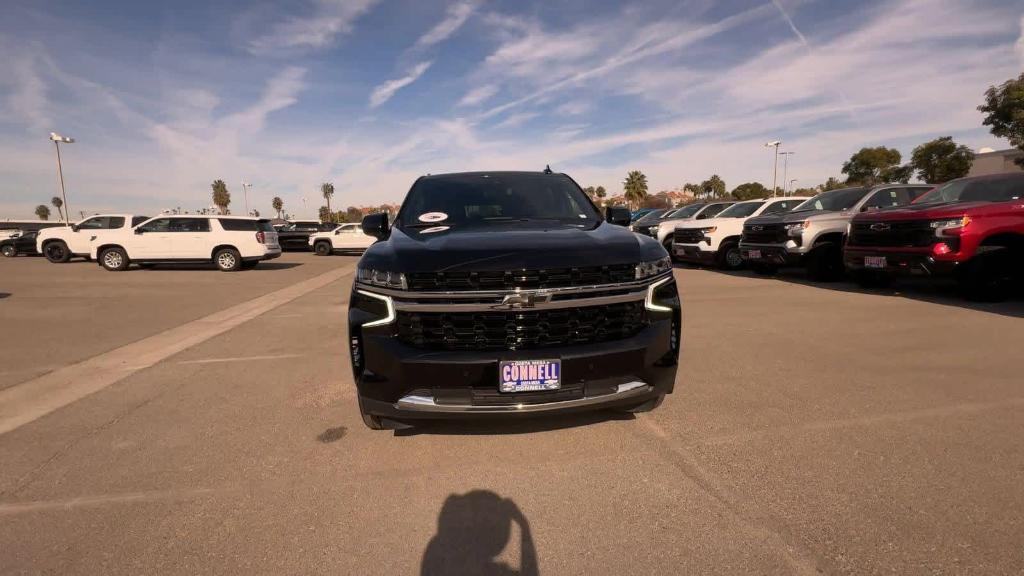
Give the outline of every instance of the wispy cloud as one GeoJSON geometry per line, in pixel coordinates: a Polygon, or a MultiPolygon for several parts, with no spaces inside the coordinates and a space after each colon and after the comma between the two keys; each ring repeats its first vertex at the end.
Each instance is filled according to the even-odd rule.
{"type": "Polygon", "coordinates": [[[425,61],[416,65],[404,76],[386,81],[374,88],[371,94],[369,104],[371,108],[375,108],[383,104],[393,97],[396,92],[402,88],[411,84],[421,77],[431,65],[432,61],[425,61]]]}
{"type": "Polygon", "coordinates": [[[478,9],[478,2],[470,0],[464,0],[450,5],[447,9],[445,18],[418,39],[413,46],[413,50],[421,50],[444,41],[453,35],[469,18],[478,9]]]}
{"type": "Polygon", "coordinates": [[[495,95],[498,91],[498,86],[491,84],[483,84],[469,91],[462,97],[458,103],[459,106],[475,106],[481,104],[495,95]]]}
{"type": "Polygon", "coordinates": [[[291,16],[273,25],[267,33],[255,36],[248,40],[247,50],[255,54],[266,54],[276,50],[302,48],[320,48],[330,45],[337,35],[350,33],[356,20],[370,10],[380,0],[313,0],[310,14],[305,16],[291,16]]]}
{"type": "Polygon", "coordinates": [[[807,40],[802,33],[797,27],[790,16],[784,8],[779,0],[772,0],[772,2],[786,22],[794,34],[804,46],[808,46],[807,40]]]}
{"type": "Polygon", "coordinates": [[[42,134],[54,128],[51,116],[47,85],[37,70],[37,59],[30,53],[9,51],[5,49],[8,61],[8,71],[0,82],[10,88],[6,100],[7,114],[15,118],[23,118],[33,131],[42,134]]]}

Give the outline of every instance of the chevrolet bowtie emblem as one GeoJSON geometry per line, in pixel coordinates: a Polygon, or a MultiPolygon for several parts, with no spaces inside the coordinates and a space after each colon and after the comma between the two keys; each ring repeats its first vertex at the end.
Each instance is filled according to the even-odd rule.
{"type": "Polygon", "coordinates": [[[505,295],[499,305],[494,306],[494,308],[505,309],[512,309],[533,308],[539,303],[546,303],[551,301],[552,295],[549,293],[526,292],[524,293],[516,293],[505,295]]]}
{"type": "Polygon", "coordinates": [[[761,231],[763,230],[763,226],[752,226],[751,229],[753,231],[761,231]]]}
{"type": "Polygon", "coordinates": [[[889,230],[892,227],[888,224],[882,223],[875,223],[870,226],[870,229],[877,232],[889,230]]]}

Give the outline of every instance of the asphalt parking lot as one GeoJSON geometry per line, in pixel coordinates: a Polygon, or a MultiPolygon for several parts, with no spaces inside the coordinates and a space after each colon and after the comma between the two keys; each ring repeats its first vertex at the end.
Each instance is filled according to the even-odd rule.
{"type": "Polygon", "coordinates": [[[376,433],[363,427],[356,408],[345,345],[345,311],[356,258],[288,254],[253,271],[227,274],[205,269],[161,269],[108,273],[92,263],[53,265],[38,257],[0,261],[0,572],[77,574],[214,573],[249,574],[417,574],[453,561],[466,573],[493,556],[516,569],[534,557],[540,574],[1021,573],[1024,569],[1024,319],[1024,301],[972,306],[935,287],[866,292],[844,283],[821,288],[790,274],[775,278],[684,268],[675,270],[684,300],[684,351],[676,392],[656,411],[633,418],[603,414],[513,423],[438,424],[410,430],[376,433]]]}

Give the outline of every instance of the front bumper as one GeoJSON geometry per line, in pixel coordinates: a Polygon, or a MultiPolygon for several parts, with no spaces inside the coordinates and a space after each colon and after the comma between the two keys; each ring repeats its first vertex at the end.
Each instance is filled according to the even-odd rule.
{"type": "Polygon", "coordinates": [[[960,260],[940,260],[936,259],[930,248],[911,249],[907,248],[894,249],[876,248],[861,248],[847,246],[844,251],[844,264],[847,269],[854,272],[865,271],[904,276],[949,276],[954,274],[960,264],[960,260]],[[865,265],[865,257],[885,257],[884,266],[878,267],[869,267],[865,265]]]}
{"type": "Polygon", "coordinates": [[[791,251],[786,245],[770,244],[757,244],[741,242],[739,246],[742,259],[746,262],[782,267],[792,266],[797,267],[803,264],[804,253],[791,251]]]}
{"type": "Polygon", "coordinates": [[[672,243],[672,254],[677,260],[687,262],[708,265],[714,263],[717,252],[708,250],[702,250],[699,245],[672,243]]]}
{"type": "Polygon", "coordinates": [[[649,311],[646,325],[631,337],[615,340],[520,350],[444,350],[419,348],[398,338],[395,323],[365,327],[368,319],[364,310],[352,306],[349,313],[349,342],[360,405],[365,412],[394,420],[434,418],[515,417],[575,412],[638,404],[673,391],[680,347],[681,321],[677,295],[672,311],[649,311]],[[499,392],[499,363],[504,360],[557,359],[561,361],[561,386],[559,390],[510,393],[499,392]]]}

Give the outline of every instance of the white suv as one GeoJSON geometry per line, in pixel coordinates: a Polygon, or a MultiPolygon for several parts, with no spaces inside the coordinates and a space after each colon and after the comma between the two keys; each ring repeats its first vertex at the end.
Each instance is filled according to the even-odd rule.
{"type": "Polygon", "coordinates": [[[49,261],[55,263],[66,263],[73,257],[89,258],[93,246],[103,242],[112,235],[117,235],[150,218],[149,217],[129,214],[103,214],[93,216],[71,225],[46,228],[40,231],[37,237],[37,251],[46,256],[49,261]]]}
{"type": "Polygon", "coordinates": [[[699,221],[689,221],[677,226],[672,236],[671,253],[677,260],[703,264],[714,264],[722,268],[734,270],[742,267],[743,261],[739,247],[739,242],[743,232],[743,226],[747,219],[757,216],[787,213],[808,198],[805,197],[786,197],[738,202],[720,212],[716,217],[699,221]]]}
{"type": "Polygon", "coordinates": [[[132,263],[148,266],[161,263],[188,263],[214,262],[220,270],[229,271],[254,268],[260,261],[278,258],[281,253],[276,232],[267,220],[247,217],[189,215],[164,215],[147,220],[131,229],[94,245],[90,254],[107,270],[116,271],[124,270],[132,263]]]}
{"type": "Polygon", "coordinates": [[[363,251],[374,243],[377,239],[364,233],[360,223],[346,223],[338,226],[331,231],[314,233],[310,237],[308,242],[314,251],[316,255],[323,256],[342,251],[363,251]]]}

